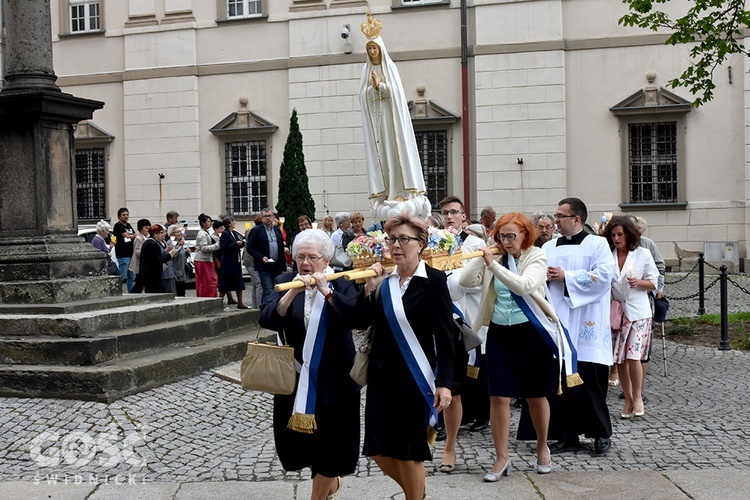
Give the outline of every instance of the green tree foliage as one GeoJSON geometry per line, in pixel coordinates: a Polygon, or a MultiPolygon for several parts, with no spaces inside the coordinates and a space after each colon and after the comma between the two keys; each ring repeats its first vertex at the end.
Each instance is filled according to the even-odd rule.
{"type": "Polygon", "coordinates": [[[714,70],[732,54],[748,54],[748,50],[743,46],[744,30],[750,28],[750,11],[745,10],[745,0],[685,0],[690,9],[681,17],[672,18],[665,13],[654,8],[654,4],[665,4],[671,0],[623,0],[628,6],[631,12],[618,20],[619,24],[626,26],[636,26],[653,30],[667,29],[673,32],[665,43],[673,45],[686,43],[695,45],[689,50],[694,62],[679,77],[669,81],[668,85],[672,87],[687,87],[696,97],[693,104],[697,107],[713,99],[714,86],[713,79],[714,70]]]}
{"type": "Polygon", "coordinates": [[[299,128],[296,109],[294,109],[291,116],[289,133],[285,145],[283,159],[280,169],[279,186],[276,208],[280,216],[285,218],[285,228],[288,238],[298,232],[296,221],[299,216],[307,215],[314,221],[315,209],[315,203],[310,193],[307,173],[305,165],[303,149],[303,138],[299,128]]]}

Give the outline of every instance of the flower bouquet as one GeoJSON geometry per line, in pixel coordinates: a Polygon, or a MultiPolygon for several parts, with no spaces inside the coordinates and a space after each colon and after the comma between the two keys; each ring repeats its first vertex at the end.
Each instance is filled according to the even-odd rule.
{"type": "Polygon", "coordinates": [[[425,262],[432,267],[443,271],[447,271],[463,267],[463,263],[461,247],[462,240],[454,228],[439,229],[432,227],[428,227],[428,242],[422,253],[422,257],[425,262]]]}
{"type": "Polygon", "coordinates": [[[363,236],[359,236],[348,244],[346,249],[346,253],[352,260],[354,269],[365,269],[376,262],[380,262],[385,265],[392,264],[384,243],[386,234],[379,230],[370,232],[363,236]]]}

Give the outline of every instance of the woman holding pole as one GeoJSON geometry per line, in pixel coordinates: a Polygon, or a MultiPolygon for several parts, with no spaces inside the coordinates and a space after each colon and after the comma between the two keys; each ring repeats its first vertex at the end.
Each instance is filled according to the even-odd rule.
{"type": "Polygon", "coordinates": [[[362,326],[373,325],[373,338],[369,361],[363,454],[372,457],[384,472],[401,486],[407,500],[423,499],[425,480],[424,460],[432,460],[428,439],[428,432],[433,438],[438,412],[450,406],[454,359],[454,339],[452,329],[451,302],[444,273],[430,268],[419,257],[427,242],[427,227],[420,219],[397,216],[386,222],[387,241],[395,268],[389,275],[379,262],[369,268],[375,275],[368,278],[357,299],[357,315],[364,320],[362,326]]]}
{"type": "Polygon", "coordinates": [[[559,372],[559,364],[553,357],[560,352],[571,352],[565,340],[552,304],[545,299],[547,262],[545,252],[533,245],[539,233],[533,223],[522,214],[517,212],[504,215],[498,220],[490,234],[500,255],[494,258],[490,249],[483,248],[484,258],[471,260],[461,273],[460,284],[466,287],[482,285],[483,289],[475,330],[489,324],[486,347],[486,366],[490,396],[490,418],[496,458],[492,468],[482,478],[487,482],[495,482],[510,472],[511,462],[508,452],[511,398],[526,398],[537,435],[537,473],[544,474],[551,472],[550,452],[547,446],[547,434],[550,411],[546,396],[554,394],[559,372]]]}

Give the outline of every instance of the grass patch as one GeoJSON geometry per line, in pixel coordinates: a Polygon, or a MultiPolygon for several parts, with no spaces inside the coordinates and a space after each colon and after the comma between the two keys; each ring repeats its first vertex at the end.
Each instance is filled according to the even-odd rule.
{"type": "MultiPolygon", "coordinates": [[[[667,334],[688,344],[710,346],[717,345],[721,338],[721,314],[706,314],[701,316],[672,318],[668,323],[667,334]]],[[[728,339],[732,348],[742,350],[750,350],[750,312],[728,313],[728,339]]]]}

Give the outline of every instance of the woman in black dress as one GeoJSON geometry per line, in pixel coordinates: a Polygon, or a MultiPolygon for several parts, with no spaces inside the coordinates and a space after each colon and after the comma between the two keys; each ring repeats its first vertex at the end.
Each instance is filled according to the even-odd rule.
{"type": "Polygon", "coordinates": [[[229,217],[225,217],[222,221],[224,229],[220,239],[221,254],[219,280],[219,291],[228,294],[231,301],[231,291],[236,291],[237,295],[237,309],[248,309],[248,307],[243,303],[242,292],[245,288],[242,272],[241,251],[246,242],[235,231],[236,222],[235,217],[229,217]]]}
{"type": "Polygon", "coordinates": [[[358,320],[373,326],[373,341],[369,359],[363,455],[372,457],[384,473],[394,479],[404,491],[406,500],[423,499],[425,480],[424,460],[432,460],[428,439],[428,427],[434,430],[436,413],[450,405],[454,363],[454,336],[452,330],[452,307],[445,274],[426,265],[419,256],[427,241],[427,227],[420,219],[397,216],[386,223],[387,241],[396,270],[388,276],[380,262],[371,266],[378,276],[369,278],[357,298],[358,320]]]}
{"type": "Polygon", "coordinates": [[[300,273],[286,273],[277,278],[278,284],[295,280],[303,282],[307,286],[283,292],[274,291],[261,311],[260,326],[285,333],[287,343],[295,349],[295,357],[302,367],[295,392],[290,396],[274,395],[274,435],[277,452],[285,470],[299,470],[311,466],[313,481],[311,500],[335,499],[341,486],[340,476],[351,474],[356,470],[360,433],[360,387],[348,376],[353,364],[354,354],[351,326],[354,320],[356,293],[352,283],[340,278],[331,282],[326,281],[322,275],[334,272],[329,266],[334,251],[332,241],[322,230],[310,229],[298,234],[292,252],[300,273]],[[306,400],[308,410],[314,406],[314,416],[300,410],[306,400]],[[311,404],[309,395],[313,386],[317,395],[311,404]],[[328,327],[314,328],[327,322],[328,327]],[[320,342],[319,335],[325,335],[324,341],[320,342]],[[316,377],[313,369],[319,365],[316,377]],[[322,346],[319,353],[315,346],[322,346]]]}
{"type": "Polygon", "coordinates": [[[483,285],[483,290],[475,329],[489,324],[486,347],[486,365],[491,399],[490,416],[496,459],[491,470],[484,475],[484,482],[494,482],[509,474],[511,463],[508,453],[511,398],[526,398],[537,434],[537,472],[543,474],[551,472],[550,452],[547,446],[547,435],[550,411],[546,396],[553,394],[558,376],[558,366],[548,341],[534,326],[534,319],[527,309],[527,299],[532,299],[552,322],[558,323],[552,304],[545,300],[547,259],[544,251],[532,245],[539,234],[533,223],[522,214],[515,212],[501,216],[490,234],[501,254],[494,258],[489,248],[483,248],[484,258],[471,260],[464,268],[459,283],[465,287],[483,285]]]}
{"type": "Polygon", "coordinates": [[[163,264],[169,261],[177,251],[173,246],[168,252],[164,250],[161,245],[165,238],[166,234],[164,227],[158,224],[155,224],[150,227],[149,232],[150,237],[145,240],[141,248],[140,264],[138,274],[141,278],[145,293],[165,293],[165,289],[162,278],[163,264]]]}

